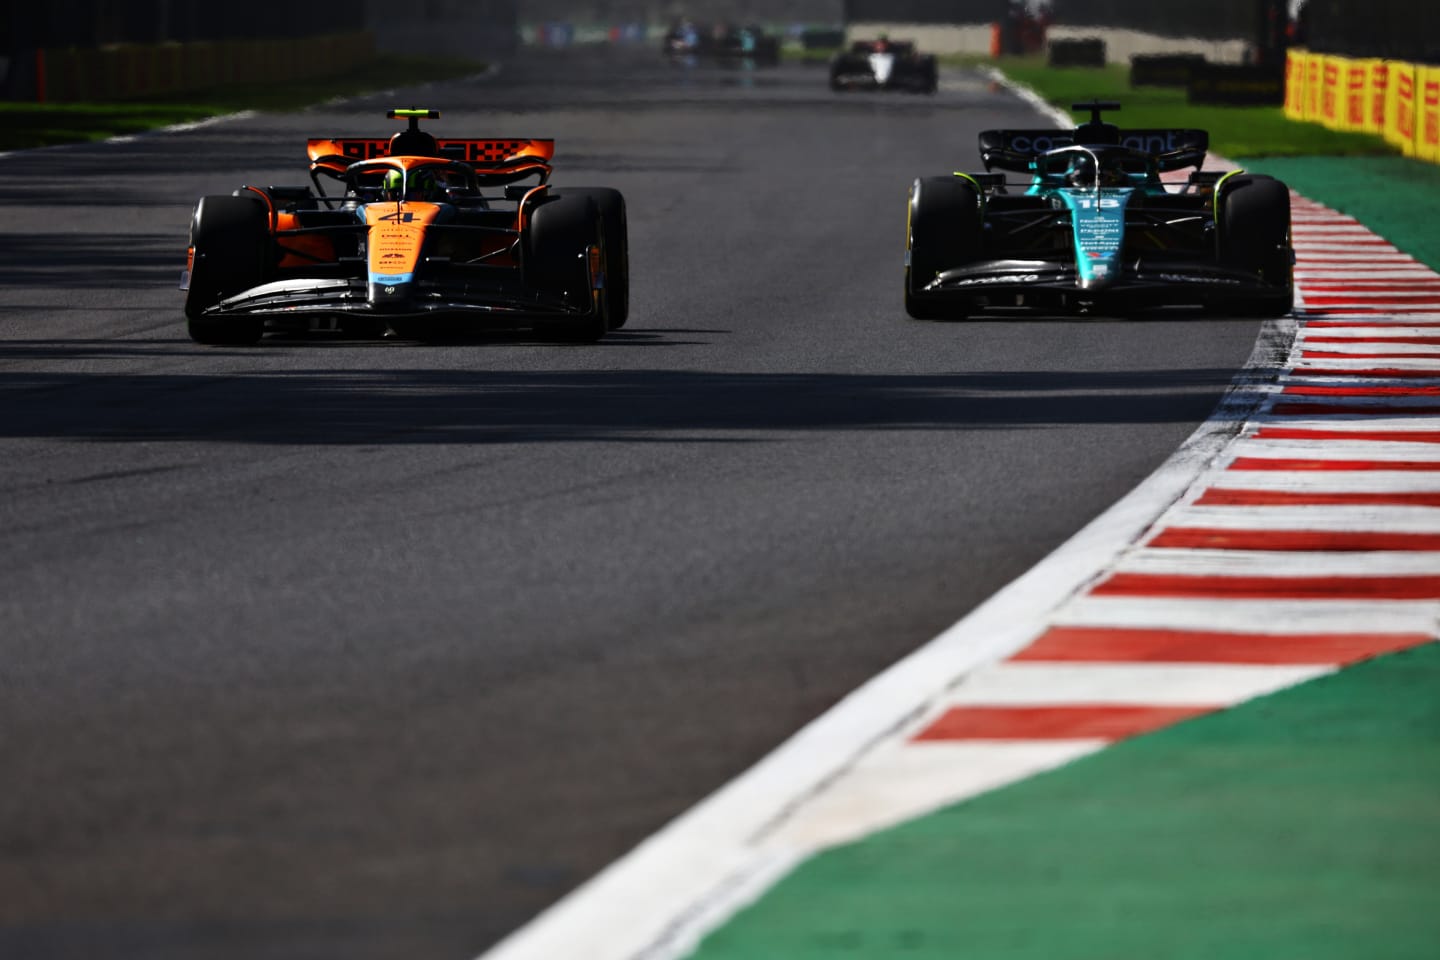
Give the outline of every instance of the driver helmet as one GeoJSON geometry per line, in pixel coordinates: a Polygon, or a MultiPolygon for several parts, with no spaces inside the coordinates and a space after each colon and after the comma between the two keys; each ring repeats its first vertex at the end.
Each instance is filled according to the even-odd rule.
{"type": "Polygon", "coordinates": [[[387,171],[384,180],[384,191],[387,199],[402,199],[401,192],[403,186],[405,200],[437,201],[444,198],[444,190],[434,172],[428,169],[422,168],[410,172],[407,182],[402,170],[392,169],[387,171]]]}
{"type": "Polygon", "coordinates": [[[1125,171],[1115,164],[1099,164],[1098,173],[1095,159],[1087,154],[1078,154],[1072,160],[1065,179],[1069,185],[1079,187],[1120,187],[1129,186],[1131,182],[1125,171]]]}
{"type": "Polygon", "coordinates": [[[1096,164],[1094,159],[1090,154],[1078,153],[1072,159],[1065,179],[1070,186],[1083,187],[1095,186],[1096,181],[1096,164]]]}

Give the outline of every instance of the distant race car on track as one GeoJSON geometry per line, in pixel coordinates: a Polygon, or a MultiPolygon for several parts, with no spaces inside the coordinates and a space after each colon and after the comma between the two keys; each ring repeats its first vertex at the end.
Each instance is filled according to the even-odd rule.
{"type": "Polygon", "coordinates": [[[664,53],[673,60],[691,60],[708,59],[723,63],[748,64],[756,66],[776,66],[780,59],[780,40],[757,25],[751,24],[736,26],[725,24],[699,25],[690,21],[680,21],[666,33],[662,47],[664,53]]]}
{"type": "Polygon", "coordinates": [[[1113,101],[1074,104],[1092,116],[1074,130],[991,130],[980,133],[978,146],[987,172],[915,179],[909,194],[904,296],[907,313],[920,319],[960,319],[977,310],[1006,307],[1123,313],[1163,306],[1188,305],[1239,316],[1283,316],[1292,309],[1294,252],[1291,246],[1289,190],[1282,182],[1263,175],[1201,170],[1208,146],[1208,132],[1194,129],[1122,129],[1101,120],[1101,112],[1120,109],[1113,101]],[[1186,181],[1166,184],[1160,174],[1194,167],[1186,181]],[[996,169],[1025,175],[1013,181],[996,169]]]}
{"type": "Polygon", "coordinates": [[[855,90],[895,90],[932,94],[938,90],[938,67],[936,56],[918,53],[912,41],[893,41],[882,37],[874,41],[857,41],[847,50],[839,52],[832,57],[829,70],[831,88],[836,91],[855,90]]]}
{"type": "Polygon", "coordinates": [[[349,333],[439,339],[492,328],[528,328],[544,338],[589,342],[624,324],[628,313],[628,250],[625,202],[620,192],[606,188],[556,188],[549,184],[554,141],[530,139],[438,139],[419,127],[419,120],[439,118],[436,110],[396,109],[386,115],[408,121],[408,128],[387,139],[344,137],[307,140],[311,186],[244,186],[230,194],[202,197],[192,215],[187,268],[182,276],[188,333],[195,342],[210,344],[251,344],[269,330],[336,330],[349,333]],[[327,196],[322,177],[342,186],[339,196],[327,196]]]}

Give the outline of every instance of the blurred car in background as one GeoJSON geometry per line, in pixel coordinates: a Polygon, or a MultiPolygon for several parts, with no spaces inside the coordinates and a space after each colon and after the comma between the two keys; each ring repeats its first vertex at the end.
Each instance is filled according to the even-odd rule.
{"type": "Polygon", "coordinates": [[[780,59],[780,39],[754,24],[735,26],[726,24],[704,25],[686,20],[677,23],[666,33],[662,46],[663,53],[673,60],[694,62],[703,59],[732,63],[745,63],[757,66],[776,66],[780,59]]]}
{"type": "Polygon", "coordinates": [[[836,91],[859,90],[894,90],[932,94],[938,90],[938,64],[935,55],[919,53],[912,41],[892,41],[883,35],[875,41],[856,41],[846,50],[838,52],[830,61],[829,80],[831,88],[836,91]]]}

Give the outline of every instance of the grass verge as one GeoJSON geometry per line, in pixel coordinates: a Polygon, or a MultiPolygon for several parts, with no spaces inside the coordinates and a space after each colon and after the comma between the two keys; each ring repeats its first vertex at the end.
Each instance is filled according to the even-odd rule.
{"type": "Polygon", "coordinates": [[[995,64],[1011,79],[1035,89],[1044,99],[1063,108],[1086,99],[1120,100],[1123,108],[1115,119],[1126,127],[1193,127],[1209,130],[1212,150],[1229,157],[1348,156],[1397,155],[1396,149],[1379,136],[1333,131],[1319,125],[1289,120],[1278,107],[1214,106],[1188,104],[1183,88],[1130,87],[1128,66],[1112,65],[1102,68],[1052,68],[1038,58],[1006,58],[995,64]]]}
{"type": "Polygon", "coordinates": [[[337,98],[473,75],[485,70],[486,64],[469,60],[382,56],[363,67],[343,74],[300,83],[235,85],[168,97],[98,103],[61,103],[39,104],[0,101],[0,150],[16,150],[58,144],[100,140],[247,110],[292,111],[337,98]]]}

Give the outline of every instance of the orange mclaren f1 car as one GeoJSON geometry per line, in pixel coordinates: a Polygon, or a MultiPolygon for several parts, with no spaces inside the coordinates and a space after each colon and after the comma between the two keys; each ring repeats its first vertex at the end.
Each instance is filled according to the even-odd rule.
{"type": "Polygon", "coordinates": [[[257,343],[266,331],[336,330],[352,334],[441,339],[486,329],[529,329],[547,339],[589,343],[625,323],[628,312],[628,246],[625,202],[619,191],[606,188],[558,188],[549,184],[555,142],[543,139],[435,139],[418,121],[440,117],[434,110],[396,109],[386,115],[409,124],[389,139],[321,138],[306,142],[313,186],[243,186],[232,194],[201,197],[192,217],[187,268],[182,276],[188,332],[197,343],[236,345],[257,343]],[[326,179],[343,184],[343,193],[326,194],[326,179]]]}

